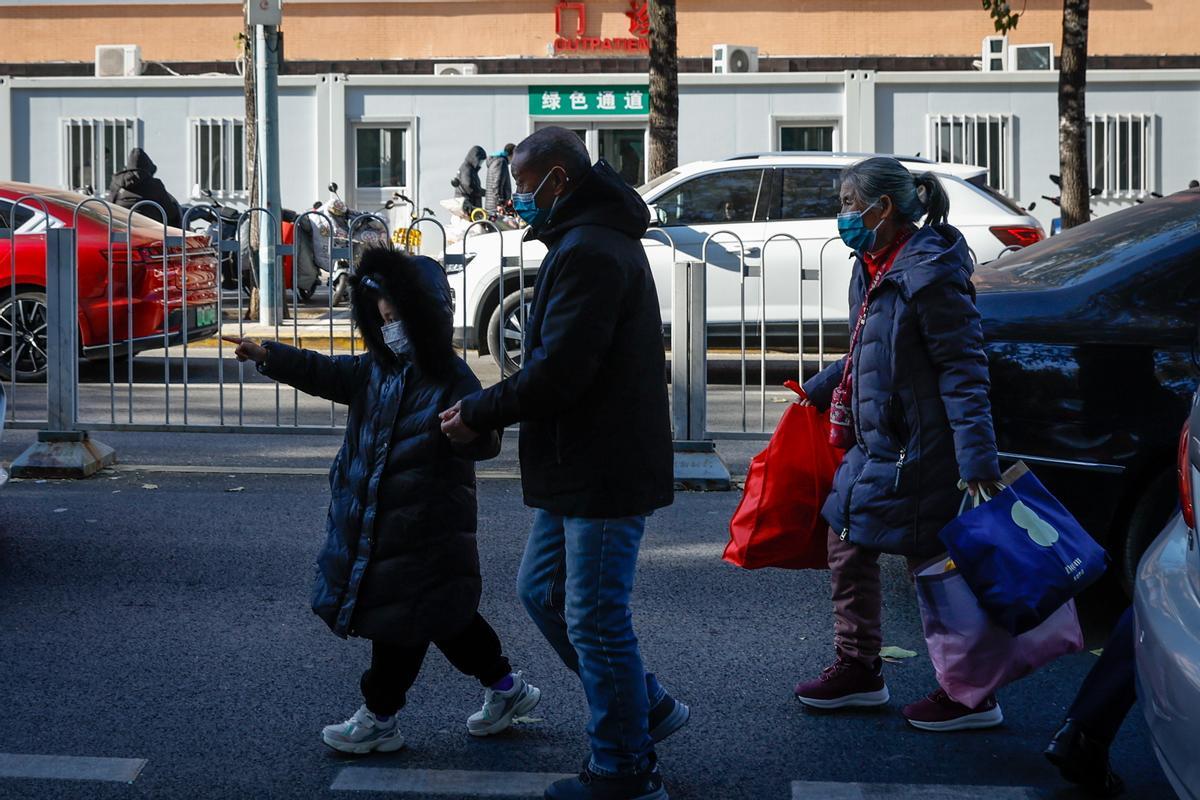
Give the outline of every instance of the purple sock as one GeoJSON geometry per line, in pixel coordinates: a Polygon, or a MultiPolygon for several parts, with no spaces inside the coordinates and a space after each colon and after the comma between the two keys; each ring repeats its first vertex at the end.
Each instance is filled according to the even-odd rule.
{"type": "Polygon", "coordinates": [[[492,685],[491,688],[498,691],[505,692],[509,691],[513,688],[515,684],[513,675],[510,673],[503,678],[492,685]]]}

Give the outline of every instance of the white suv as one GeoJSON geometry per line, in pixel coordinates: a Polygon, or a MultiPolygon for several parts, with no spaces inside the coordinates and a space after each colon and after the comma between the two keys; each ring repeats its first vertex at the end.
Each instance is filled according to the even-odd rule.
{"type": "MultiPolygon", "coordinates": [[[[670,171],[638,189],[651,208],[652,224],[644,242],[658,291],[665,326],[671,324],[672,242],[676,261],[707,261],[707,320],[710,337],[736,337],[744,322],[750,337],[758,328],[761,290],[766,296],[765,316],[769,341],[794,348],[802,322],[807,346],[814,344],[819,319],[827,336],[846,339],[851,254],[838,237],[835,218],[840,208],[840,170],[868,156],[855,154],[747,154],[720,161],[694,162],[670,171]]],[[[523,231],[472,235],[465,243],[465,271],[461,264],[449,267],[456,298],[457,333],[466,337],[467,346],[489,353],[508,371],[519,361],[523,301],[527,305],[545,247],[538,241],[522,242],[523,231]],[[501,289],[501,254],[505,271],[501,289]]],[[[962,231],[978,263],[994,260],[1008,248],[1025,246],[1045,237],[1036,218],[987,186],[985,168],[899,158],[915,175],[930,170],[940,178],[950,198],[950,222],[962,231]]]]}

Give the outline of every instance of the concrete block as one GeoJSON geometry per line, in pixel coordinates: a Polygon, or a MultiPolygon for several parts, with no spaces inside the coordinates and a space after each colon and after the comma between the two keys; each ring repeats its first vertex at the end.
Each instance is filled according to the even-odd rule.
{"type": "Polygon", "coordinates": [[[716,450],[714,442],[708,441],[691,442],[678,440],[675,444],[674,463],[674,480],[676,489],[686,491],[728,491],[732,489],[731,473],[716,450]]]}
{"type": "Polygon", "coordinates": [[[38,433],[38,440],[12,462],[11,473],[13,478],[87,478],[116,461],[114,449],[92,438],[84,431],[42,431],[38,433]]]}

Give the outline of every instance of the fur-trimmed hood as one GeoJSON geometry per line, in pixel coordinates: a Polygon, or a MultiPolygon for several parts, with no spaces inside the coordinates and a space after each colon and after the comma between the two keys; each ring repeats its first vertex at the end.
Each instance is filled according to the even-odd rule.
{"type": "Polygon", "coordinates": [[[441,265],[428,257],[406,255],[391,247],[373,247],[365,250],[353,280],[351,303],[354,318],[372,355],[381,364],[400,365],[407,356],[396,356],[385,344],[381,333],[382,319],[379,315],[376,298],[381,294],[389,298],[396,309],[410,343],[410,353],[423,373],[436,378],[447,377],[453,373],[455,354],[453,348],[453,310],[450,286],[441,265]]]}

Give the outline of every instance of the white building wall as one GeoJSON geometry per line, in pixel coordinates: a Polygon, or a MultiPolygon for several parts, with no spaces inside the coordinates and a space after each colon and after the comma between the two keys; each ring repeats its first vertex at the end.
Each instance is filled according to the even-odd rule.
{"type": "MultiPolygon", "coordinates": [[[[1047,227],[1058,211],[1039,195],[1058,193],[1047,177],[1057,171],[1057,74],[907,73],[772,73],[730,76],[680,75],[680,160],[684,162],[775,149],[777,123],[810,121],[836,125],[838,149],[931,155],[928,130],[930,114],[1004,114],[1012,117],[1011,194],[1021,204],[1037,203],[1035,213],[1047,227]]],[[[492,152],[508,141],[519,141],[534,128],[528,105],[529,85],[638,84],[642,75],[393,76],[287,76],[280,81],[281,194],[285,205],[302,211],[325,196],[328,181],[337,180],[352,203],[354,124],[392,121],[412,125],[411,152],[415,199],[446,217],[438,202],[454,194],[449,182],[470,147],[477,144],[492,152]]],[[[197,117],[242,117],[241,79],[229,77],[116,78],[0,79],[8,112],[0,138],[0,177],[59,187],[63,182],[63,119],[124,116],[139,119],[139,141],[159,165],[159,176],[182,201],[192,195],[190,119],[197,117]]],[[[1194,140],[1200,120],[1200,71],[1092,72],[1087,91],[1089,114],[1145,113],[1154,115],[1156,164],[1149,188],[1166,193],[1184,188],[1189,180],[1200,177],[1200,151],[1194,140]]],[[[1094,209],[1103,214],[1134,201],[1097,199],[1094,209]]]]}

